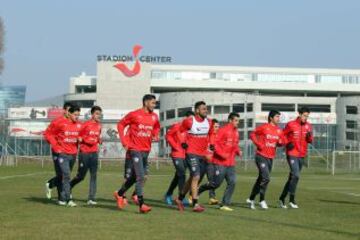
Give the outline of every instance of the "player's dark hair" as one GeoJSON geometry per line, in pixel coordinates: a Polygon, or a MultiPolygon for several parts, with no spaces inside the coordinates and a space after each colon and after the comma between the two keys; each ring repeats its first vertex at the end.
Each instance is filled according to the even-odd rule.
{"type": "Polygon", "coordinates": [[[147,94],[145,95],[144,95],[142,99],[143,105],[144,105],[146,101],[152,100],[155,99],[156,101],[156,96],[152,94],[147,94]]]}
{"type": "Polygon", "coordinates": [[[91,113],[92,115],[95,111],[99,111],[102,112],[102,108],[98,106],[93,106],[91,109],[91,113]]]}
{"type": "Polygon", "coordinates": [[[230,121],[237,117],[238,118],[240,118],[240,115],[239,114],[235,112],[231,112],[228,116],[228,120],[230,121]]]}
{"type": "Polygon", "coordinates": [[[268,116],[268,121],[270,124],[271,119],[275,117],[276,115],[280,115],[281,113],[279,111],[275,110],[270,110],[268,116]]]}
{"type": "Polygon", "coordinates": [[[81,112],[80,111],[80,107],[75,105],[71,106],[69,109],[69,113],[73,113],[77,111],[81,112]]]}
{"type": "Polygon", "coordinates": [[[310,113],[310,109],[307,107],[304,106],[300,108],[299,107],[298,112],[299,114],[308,113],[310,113]]]}
{"type": "Polygon", "coordinates": [[[198,109],[201,105],[205,105],[207,104],[203,101],[199,101],[197,102],[196,102],[194,106],[195,110],[198,109]]]}
{"type": "Polygon", "coordinates": [[[215,124],[215,123],[219,123],[219,121],[218,120],[214,118],[213,120],[212,118],[212,123],[215,124]]]}
{"type": "Polygon", "coordinates": [[[73,106],[73,104],[69,102],[65,102],[63,106],[63,108],[65,111],[68,107],[69,108],[73,106]]]}

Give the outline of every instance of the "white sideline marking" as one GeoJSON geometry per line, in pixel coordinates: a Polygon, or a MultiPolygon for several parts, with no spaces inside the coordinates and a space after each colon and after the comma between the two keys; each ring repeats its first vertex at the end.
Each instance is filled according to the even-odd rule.
{"type": "Polygon", "coordinates": [[[359,193],[347,192],[333,191],[331,192],[338,193],[348,195],[358,197],[360,197],[360,194],[359,193]]]}
{"type": "Polygon", "coordinates": [[[36,172],[34,173],[25,174],[19,175],[13,175],[0,177],[0,180],[5,180],[7,179],[18,178],[31,176],[38,175],[47,173],[49,172],[36,172]]]}
{"type": "Polygon", "coordinates": [[[317,187],[313,188],[306,188],[309,190],[352,190],[356,188],[353,187],[317,187]]]}

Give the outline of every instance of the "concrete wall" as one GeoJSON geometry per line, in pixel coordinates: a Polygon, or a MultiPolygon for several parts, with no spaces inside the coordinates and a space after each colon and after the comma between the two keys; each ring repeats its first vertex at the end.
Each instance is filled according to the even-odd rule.
{"type": "MultiPolygon", "coordinates": [[[[145,94],[150,93],[150,65],[142,63],[141,66],[141,71],[138,75],[131,77],[127,77],[121,72],[117,69],[113,67],[114,62],[97,62],[97,72],[98,76],[97,83],[97,95],[96,104],[100,106],[105,109],[107,108],[112,109],[134,109],[140,107],[142,104],[142,96],[145,94]]],[[[133,66],[129,66],[130,69],[133,66]]]]}

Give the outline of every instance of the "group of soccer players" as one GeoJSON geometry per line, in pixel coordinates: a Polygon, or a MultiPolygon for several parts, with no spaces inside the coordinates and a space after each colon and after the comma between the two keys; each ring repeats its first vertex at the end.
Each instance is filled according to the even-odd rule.
{"type": "MultiPolygon", "coordinates": [[[[206,209],[199,204],[199,195],[209,190],[209,205],[219,205],[219,209],[225,211],[232,211],[231,200],[236,185],[236,156],[241,157],[242,153],[239,147],[239,139],[238,126],[240,119],[239,114],[234,112],[229,114],[227,123],[220,127],[218,120],[207,118],[207,107],[204,101],[195,102],[194,112],[189,111],[183,120],[172,125],[166,133],[166,140],[171,148],[171,156],[175,169],[175,174],[165,195],[165,202],[169,205],[175,204],[179,211],[184,211],[185,206],[192,205],[193,212],[202,212],[206,209]],[[215,191],[225,179],[227,184],[222,200],[217,201],[215,191]],[[178,186],[178,196],[173,199],[173,192],[178,186]],[[201,184],[205,174],[208,180],[201,184]],[[186,180],[186,170],[189,170],[189,176],[186,180]]],[[[80,108],[69,104],[64,104],[64,115],[52,121],[44,133],[45,138],[51,146],[56,176],[49,180],[46,184],[46,196],[51,199],[51,189],[56,187],[58,192],[58,204],[73,207],[77,205],[72,199],[71,189],[78,183],[83,180],[88,170],[90,171],[90,186],[88,200],[88,205],[96,205],[96,180],[98,161],[98,152],[101,142],[101,121],[102,109],[97,106],[91,108],[91,119],[83,123],[79,123],[80,108]],[[76,176],[71,180],[71,173],[77,154],[79,158],[78,170],[76,176]]],[[[307,121],[310,111],[306,108],[301,108],[297,119],[289,122],[283,130],[278,126],[280,121],[280,112],[273,110],[269,112],[268,123],[259,126],[251,133],[250,137],[256,147],[255,161],[259,174],[249,197],[246,201],[251,209],[255,209],[255,198],[259,193],[260,197],[259,205],[263,210],[268,208],[265,199],[265,194],[277,148],[282,146],[286,148],[286,154],[290,169],[289,177],[279,198],[279,204],[281,208],[287,208],[285,198],[290,195],[289,207],[298,208],[295,199],[296,188],[304,159],[307,153],[307,145],[313,141],[312,125],[307,121]]],[[[138,207],[140,213],[147,213],[151,211],[151,207],[144,202],[144,186],[148,173],[148,157],[151,150],[152,142],[159,141],[160,123],[157,115],[154,111],[156,104],[156,96],[147,93],[142,100],[142,108],[132,111],[119,121],[117,127],[120,140],[126,151],[124,173],[124,181],[119,190],[114,192],[114,196],[118,209],[123,209],[129,204],[125,194],[135,183],[135,190],[132,194],[132,200],[138,207]]]]}

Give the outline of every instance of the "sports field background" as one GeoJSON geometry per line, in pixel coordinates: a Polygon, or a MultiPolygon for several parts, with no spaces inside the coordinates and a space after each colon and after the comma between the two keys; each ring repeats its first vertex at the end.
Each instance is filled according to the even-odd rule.
{"type": "MultiPolygon", "coordinates": [[[[153,207],[153,211],[147,215],[137,214],[137,207],[131,204],[123,211],[118,210],[112,196],[113,192],[120,186],[123,176],[122,164],[120,162],[103,166],[98,175],[98,207],[86,207],[88,184],[88,177],[74,189],[73,196],[79,207],[73,208],[56,206],[56,200],[46,200],[44,193],[44,185],[47,179],[53,176],[53,167],[47,163],[43,169],[38,164],[24,163],[16,167],[0,167],[0,239],[130,239],[134,240],[141,239],[262,239],[270,240],[275,239],[337,239],[360,239],[360,173],[332,175],[325,173],[320,173],[312,169],[304,169],[299,183],[297,199],[300,209],[294,210],[277,208],[277,198],[287,177],[287,168],[274,169],[266,198],[271,209],[265,211],[258,209],[254,211],[247,208],[245,200],[248,196],[257,173],[252,168],[245,172],[243,168],[238,168],[238,177],[236,189],[233,198],[234,212],[223,212],[207,204],[208,197],[207,193],[200,196],[200,203],[205,205],[206,209],[204,213],[192,213],[189,208],[183,213],[168,207],[164,204],[162,199],[173,173],[173,168],[169,166],[161,166],[159,170],[151,165],[151,175],[145,187],[145,201],[153,207]]],[[[221,198],[224,186],[217,193],[217,197],[221,198]]],[[[57,197],[55,188],[52,196],[57,197]]],[[[76,165],[72,174],[76,174],[76,165]]]]}

